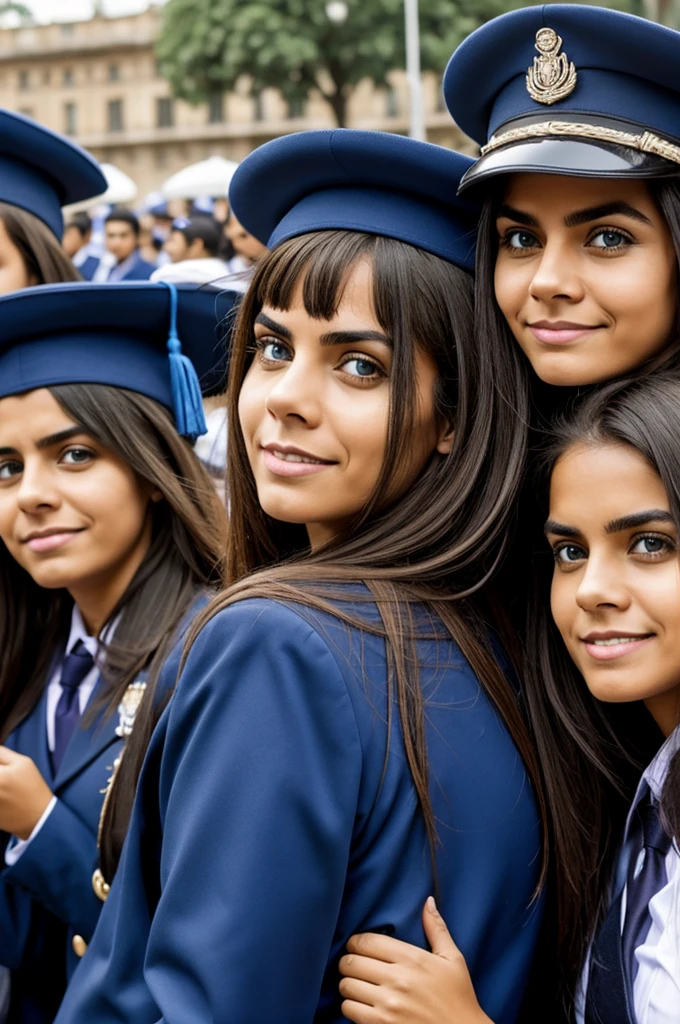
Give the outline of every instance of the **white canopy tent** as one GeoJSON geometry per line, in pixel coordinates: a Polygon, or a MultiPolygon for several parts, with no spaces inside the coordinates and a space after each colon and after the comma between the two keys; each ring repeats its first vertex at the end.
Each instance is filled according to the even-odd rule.
{"type": "Polygon", "coordinates": [[[95,206],[104,205],[112,206],[130,203],[136,198],[138,191],[137,185],[130,177],[113,164],[103,163],[101,169],[106,179],[108,187],[102,195],[63,208],[65,217],[80,211],[87,210],[95,206]]]}
{"type": "Polygon", "coordinates": [[[161,191],[166,199],[195,199],[201,196],[217,198],[227,197],[230,182],[238,164],[218,156],[213,156],[205,160],[188,166],[169,178],[161,187],[161,191]]]}

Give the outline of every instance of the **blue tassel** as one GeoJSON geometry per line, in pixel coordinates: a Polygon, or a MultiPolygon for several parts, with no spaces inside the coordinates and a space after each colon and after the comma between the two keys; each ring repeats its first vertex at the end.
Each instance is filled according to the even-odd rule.
{"type": "Polygon", "coordinates": [[[197,437],[208,433],[205,419],[199,382],[194,366],[190,359],[182,353],[182,348],[177,331],[177,314],[178,298],[176,286],[168,282],[161,282],[169,289],[171,301],[169,334],[167,344],[169,357],[173,403],[178,433],[193,443],[197,437]]]}

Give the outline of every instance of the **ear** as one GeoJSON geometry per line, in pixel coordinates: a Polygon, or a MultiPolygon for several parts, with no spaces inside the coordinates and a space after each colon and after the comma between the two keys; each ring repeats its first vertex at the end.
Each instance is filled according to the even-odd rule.
{"type": "Polygon", "coordinates": [[[436,450],[443,455],[447,455],[450,453],[453,443],[455,435],[455,429],[449,421],[446,421],[442,426],[436,446],[436,450]]]}
{"type": "Polygon", "coordinates": [[[150,499],[153,503],[157,503],[163,500],[163,495],[159,488],[154,488],[150,495],[150,499]]]}

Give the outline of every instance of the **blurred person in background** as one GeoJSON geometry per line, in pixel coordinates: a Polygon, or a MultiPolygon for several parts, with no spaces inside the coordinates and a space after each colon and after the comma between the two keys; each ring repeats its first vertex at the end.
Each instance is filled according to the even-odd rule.
{"type": "Polygon", "coordinates": [[[99,263],[99,259],[91,252],[92,227],[92,220],[86,212],[82,211],[73,215],[65,228],[62,240],[62,247],[74,266],[85,280],[90,281],[99,263]]]}
{"type": "Polygon", "coordinates": [[[267,250],[266,246],[248,232],[238,220],[231,209],[224,230],[226,237],[233,247],[235,254],[243,259],[246,265],[253,267],[262,256],[266,254],[267,250]]]}
{"type": "Polygon", "coordinates": [[[200,283],[210,282],[229,277],[229,289],[244,291],[250,275],[246,273],[248,267],[237,257],[227,261],[219,256],[222,242],[222,231],[220,225],[211,217],[204,214],[188,218],[177,218],[173,223],[172,231],[164,247],[165,252],[169,255],[171,263],[156,270],[152,276],[152,280],[200,283]]]}
{"type": "Polygon", "coordinates": [[[97,283],[142,280],[148,280],[155,268],[154,264],[144,259],[139,251],[140,229],[139,220],[133,212],[124,208],[116,208],[108,215],[105,222],[105,240],[107,252],[100,262],[91,280],[97,283]]]}

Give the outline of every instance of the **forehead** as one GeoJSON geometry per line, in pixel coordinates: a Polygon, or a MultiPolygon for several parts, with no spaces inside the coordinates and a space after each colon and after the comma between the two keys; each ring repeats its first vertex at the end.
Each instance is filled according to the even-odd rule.
{"type": "Polygon", "coordinates": [[[309,320],[318,325],[319,333],[325,329],[324,325],[331,324],[338,326],[339,320],[346,329],[359,328],[369,326],[373,329],[381,329],[375,314],[373,300],[373,272],[372,263],[366,259],[360,259],[348,273],[338,297],[336,314],[329,320],[313,318],[306,311],[303,296],[306,274],[303,274],[296,284],[292,294],[290,308],[284,312],[264,302],[262,309],[263,313],[289,326],[292,320],[309,320]]]}
{"type": "Polygon", "coordinates": [[[669,510],[669,504],[662,481],[654,469],[640,453],[631,447],[621,444],[607,444],[595,446],[576,445],[566,451],[557,462],[551,476],[550,493],[550,518],[572,526],[598,528],[617,518],[650,508],[669,510]]]}
{"type": "Polygon", "coordinates": [[[29,432],[31,436],[40,436],[73,425],[73,421],[62,408],[47,388],[41,388],[19,395],[11,395],[0,399],[0,433],[4,438],[10,432],[19,432],[25,435],[29,432]]]}
{"type": "Polygon", "coordinates": [[[563,175],[543,174],[514,174],[509,177],[502,199],[503,203],[529,212],[558,213],[587,208],[618,201],[627,203],[648,212],[654,205],[647,183],[642,180],[620,180],[597,178],[583,178],[563,175]]]}

